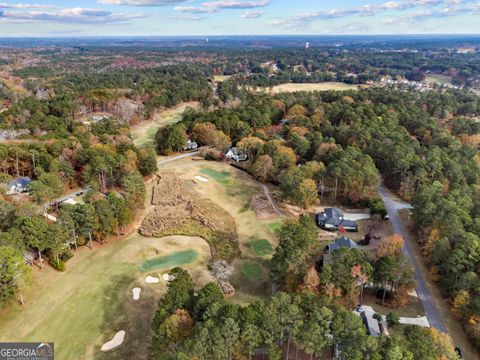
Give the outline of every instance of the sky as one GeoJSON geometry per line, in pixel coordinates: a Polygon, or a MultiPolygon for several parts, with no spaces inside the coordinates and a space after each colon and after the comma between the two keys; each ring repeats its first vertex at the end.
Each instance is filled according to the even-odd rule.
{"type": "Polygon", "coordinates": [[[35,36],[62,37],[87,36],[158,36],[181,35],[291,35],[314,34],[322,35],[415,34],[480,34],[480,0],[345,0],[149,0],[54,0],[24,1],[0,0],[0,37],[35,36]]]}

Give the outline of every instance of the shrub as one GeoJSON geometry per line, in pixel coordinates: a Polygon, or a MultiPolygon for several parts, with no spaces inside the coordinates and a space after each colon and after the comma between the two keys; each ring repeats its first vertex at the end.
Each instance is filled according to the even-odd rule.
{"type": "Polygon", "coordinates": [[[369,211],[371,215],[380,215],[383,219],[387,214],[387,212],[384,205],[382,200],[380,198],[377,197],[369,199],[368,204],[369,211]]]}
{"type": "Polygon", "coordinates": [[[65,271],[66,267],[66,263],[64,261],[60,260],[57,261],[56,259],[50,259],[49,262],[50,265],[56,269],[60,271],[65,271]]]}
{"type": "Polygon", "coordinates": [[[399,324],[400,319],[398,314],[396,312],[392,311],[386,317],[387,322],[389,326],[391,326],[399,324]]]}

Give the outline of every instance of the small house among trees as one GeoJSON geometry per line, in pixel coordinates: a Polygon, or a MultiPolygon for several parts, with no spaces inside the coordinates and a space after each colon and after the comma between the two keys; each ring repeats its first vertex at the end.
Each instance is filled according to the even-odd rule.
{"type": "Polygon", "coordinates": [[[225,155],[226,158],[238,162],[242,161],[246,161],[248,160],[248,156],[247,152],[236,147],[231,147],[225,155]]]}
{"type": "Polygon", "coordinates": [[[12,195],[17,194],[24,193],[29,191],[29,186],[32,180],[28,177],[24,177],[16,179],[15,179],[9,182],[8,187],[8,191],[7,189],[6,195],[12,195]]]}
{"type": "Polygon", "coordinates": [[[318,226],[323,229],[330,231],[335,231],[341,228],[345,229],[346,231],[357,232],[358,230],[358,224],[354,221],[345,219],[342,210],[335,208],[326,208],[324,211],[316,215],[316,221],[318,226]]]}
{"type": "Polygon", "coordinates": [[[183,148],[184,151],[189,151],[198,149],[198,143],[189,139],[187,142],[187,143],[183,148]]]}

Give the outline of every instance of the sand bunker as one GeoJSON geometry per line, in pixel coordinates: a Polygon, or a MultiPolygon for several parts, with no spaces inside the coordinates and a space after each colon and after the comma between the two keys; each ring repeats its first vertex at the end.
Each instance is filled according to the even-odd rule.
{"type": "Polygon", "coordinates": [[[172,277],[168,274],[163,274],[162,278],[163,280],[169,282],[167,281],[171,281],[173,277],[172,277]]]}
{"type": "Polygon", "coordinates": [[[160,282],[160,279],[155,277],[149,276],[147,276],[145,280],[146,283],[151,284],[156,284],[160,282]]]}
{"type": "Polygon", "coordinates": [[[113,338],[109,341],[103,344],[102,348],[101,346],[101,351],[108,351],[113,349],[119,346],[123,343],[125,336],[125,331],[121,330],[122,331],[118,331],[113,338]]]}
{"type": "Polygon", "coordinates": [[[133,296],[133,300],[135,300],[135,301],[140,299],[141,288],[137,287],[132,289],[133,296]]]}
{"type": "Polygon", "coordinates": [[[199,181],[202,182],[206,183],[210,181],[206,178],[201,176],[195,176],[194,178],[199,181]]]}

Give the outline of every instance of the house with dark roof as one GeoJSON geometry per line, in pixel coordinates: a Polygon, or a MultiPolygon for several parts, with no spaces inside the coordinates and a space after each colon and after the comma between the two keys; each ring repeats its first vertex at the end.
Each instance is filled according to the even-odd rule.
{"type": "Polygon", "coordinates": [[[348,249],[356,249],[361,247],[350,238],[343,236],[341,237],[336,239],[335,242],[327,245],[325,250],[326,250],[322,261],[323,265],[331,264],[333,260],[332,255],[332,253],[338,250],[343,248],[348,249]]]}
{"type": "Polygon", "coordinates": [[[358,248],[359,248],[359,245],[350,238],[343,236],[341,237],[336,239],[334,243],[327,245],[327,251],[330,253],[341,248],[353,249],[358,248]]]}
{"type": "Polygon", "coordinates": [[[358,230],[358,226],[356,222],[351,220],[345,219],[342,210],[337,208],[326,208],[324,211],[316,215],[316,222],[319,227],[325,230],[335,231],[341,228],[345,229],[346,231],[357,232],[358,230]]]}

